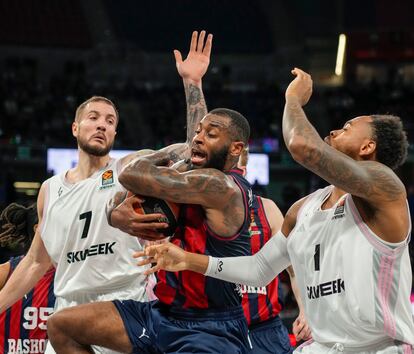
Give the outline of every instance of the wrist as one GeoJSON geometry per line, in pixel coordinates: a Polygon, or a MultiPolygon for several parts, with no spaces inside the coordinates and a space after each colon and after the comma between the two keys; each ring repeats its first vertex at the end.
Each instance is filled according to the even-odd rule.
{"type": "Polygon", "coordinates": [[[183,78],[184,85],[188,85],[186,86],[193,85],[201,88],[202,84],[202,80],[201,79],[197,80],[192,79],[188,78],[183,78]]]}
{"type": "Polygon", "coordinates": [[[300,100],[298,96],[296,95],[291,94],[287,94],[286,97],[286,103],[296,103],[300,104],[300,100]]]}

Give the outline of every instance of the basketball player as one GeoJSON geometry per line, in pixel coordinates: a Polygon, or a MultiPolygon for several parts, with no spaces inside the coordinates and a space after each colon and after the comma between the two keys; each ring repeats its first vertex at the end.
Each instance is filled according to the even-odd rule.
{"type": "MultiPolygon", "coordinates": [[[[108,199],[121,189],[118,179],[119,171],[140,153],[133,154],[118,160],[111,159],[109,153],[113,144],[119,117],[115,105],[105,97],[93,97],[78,106],[72,128],[72,132],[78,143],[79,161],[76,167],[43,183],[39,193],[37,204],[40,224],[28,253],[13,273],[0,295],[0,313],[29,291],[50,267],[52,263],[56,265],[55,287],[56,305],[57,310],[74,305],[101,300],[124,299],[130,298],[141,301],[147,300],[146,291],[147,278],[131,261],[131,252],[142,248],[136,238],[126,237],[124,233],[106,223],[105,205],[108,199]]],[[[191,80],[200,81],[208,66],[213,36],[202,33],[193,32],[188,58],[184,61],[176,54],[179,72],[186,84],[186,97],[189,110],[187,119],[188,132],[192,132],[187,143],[175,149],[175,155],[187,150],[197,123],[200,119],[198,112],[201,86],[194,85],[191,80]]],[[[142,226],[143,231],[165,227],[167,224],[156,222],[163,215],[155,214],[141,217],[141,222],[149,222],[142,226]]]]}
{"type": "MultiPolygon", "coordinates": [[[[54,347],[61,353],[90,353],[90,344],[99,345],[123,352],[158,353],[194,352],[199,353],[246,353],[248,349],[247,323],[241,305],[241,289],[237,285],[209,278],[190,272],[180,274],[161,271],[158,275],[158,280],[155,291],[159,301],[145,303],[127,300],[83,305],[59,312],[48,321],[48,332],[54,347]]],[[[228,109],[220,108],[212,111],[203,118],[197,128],[191,149],[192,170],[183,173],[165,166],[169,164],[171,156],[162,151],[136,158],[121,173],[120,180],[124,187],[134,193],[160,198],[182,204],[179,226],[171,241],[187,250],[203,254],[236,256],[250,254],[250,218],[252,195],[251,187],[236,165],[241,152],[247,144],[250,129],[247,120],[239,113],[228,109]]]]}
{"type": "MultiPolygon", "coordinates": [[[[46,322],[48,317],[52,314],[55,301],[55,297],[53,291],[53,282],[55,270],[52,266],[45,274],[34,287],[33,289],[6,311],[0,314],[0,353],[17,354],[45,353],[47,339],[46,322]]],[[[23,255],[11,257],[9,261],[0,265],[0,289],[2,288],[16,267],[23,258],[29,247],[33,239],[38,220],[37,213],[35,205],[28,207],[13,203],[4,209],[0,217],[2,226],[2,231],[0,234],[0,242],[1,246],[21,250],[23,255]]]]}
{"type": "Polygon", "coordinates": [[[393,171],[405,161],[408,145],[401,121],[398,117],[386,115],[372,115],[362,116],[349,120],[341,129],[335,130],[323,141],[308,120],[302,108],[308,101],[312,92],[311,76],[299,69],[291,71],[296,77],[286,90],[286,103],[283,118],[283,131],[285,142],[294,159],[333,185],[317,191],[295,203],[287,213],[280,233],[273,237],[255,256],[217,259],[186,252],[171,243],[150,247],[145,251],[151,258],[139,263],[158,262],[152,271],[163,268],[170,271],[191,270],[221,279],[249,284],[253,286],[263,286],[291,262],[296,274],[307,318],[314,339],[295,350],[300,353],[412,353],[414,342],[414,326],[409,300],[412,277],[408,252],[408,245],[411,226],[405,188],[393,171]]]}
{"type": "MultiPolygon", "coordinates": [[[[291,345],[287,330],[280,318],[279,314],[282,309],[282,304],[280,290],[279,278],[277,275],[270,283],[262,287],[257,287],[241,285],[243,297],[242,304],[249,328],[249,335],[252,345],[251,353],[260,354],[269,354],[274,353],[279,354],[286,353],[290,353],[294,350],[291,345]]],[[[250,217],[251,218],[250,231],[251,253],[254,254],[260,250],[268,240],[280,230],[283,222],[283,215],[275,203],[270,199],[254,195],[253,198],[253,206],[250,217]]],[[[299,295],[294,273],[290,265],[287,270],[290,277],[291,285],[300,310],[299,315],[293,324],[293,332],[298,341],[309,339],[311,334],[303,313],[303,306],[299,295]]],[[[246,174],[246,168],[249,156],[248,147],[242,151],[239,162],[239,168],[246,174]]]]}

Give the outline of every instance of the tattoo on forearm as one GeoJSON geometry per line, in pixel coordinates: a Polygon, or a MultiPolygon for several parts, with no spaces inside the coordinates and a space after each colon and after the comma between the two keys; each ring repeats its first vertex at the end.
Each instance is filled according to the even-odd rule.
{"type": "Polygon", "coordinates": [[[295,101],[288,101],[286,104],[283,119],[283,133],[285,142],[288,147],[291,139],[296,139],[301,141],[300,157],[299,162],[307,168],[336,186],[352,194],[362,197],[371,197],[375,195],[380,195],[384,198],[390,201],[398,199],[401,195],[401,184],[397,176],[384,166],[374,161],[356,161],[325,144],[307,118],[299,102],[295,101]]]}
{"type": "Polygon", "coordinates": [[[187,108],[187,142],[191,142],[194,135],[195,130],[197,126],[201,120],[207,113],[207,108],[203,93],[201,89],[195,85],[191,84],[185,84],[185,89],[187,108]]]}

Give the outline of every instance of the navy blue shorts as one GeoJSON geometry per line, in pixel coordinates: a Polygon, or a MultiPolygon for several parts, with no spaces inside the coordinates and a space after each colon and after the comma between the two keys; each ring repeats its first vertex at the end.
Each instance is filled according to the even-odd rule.
{"type": "Polygon", "coordinates": [[[114,303],[122,319],[135,353],[149,353],[153,354],[164,353],[191,353],[244,354],[249,352],[248,330],[246,321],[241,306],[225,311],[174,309],[155,301],[151,302],[139,302],[131,300],[115,300],[114,303]]]}
{"type": "Polygon", "coordinates": [[[283,324],[279,316],[276,317],[267,321],[249,327],[249,335],[252,346],[251,354],[289,354],[293,352],[293,348],[290,343],[288,332],[286,328],[283,324]]]}

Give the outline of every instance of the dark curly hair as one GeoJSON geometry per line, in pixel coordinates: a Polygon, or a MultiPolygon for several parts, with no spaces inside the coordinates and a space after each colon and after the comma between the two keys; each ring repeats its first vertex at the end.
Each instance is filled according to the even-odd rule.
{"type": "Polygon", "coordinates": [[[38,222],[37,209],[36,204],[27,207],[13,202],[4,209],[0,216],[1,229],[0,232],[0,247],[3,247],[23,252],[21,253],[26,253],[30,246],[34,236],[34,227],[38,222]]]}
{"type": "Polygon", "coordinates": [[[376,156],[377,160],[394,170],[396,169],[404,163],[407,157],[409,143],[408,142],[406,132],[404,131],[402,122],[400,117],[392,115],[371,115],[372,118],[373,136],[376,142],[376,156]]]}

